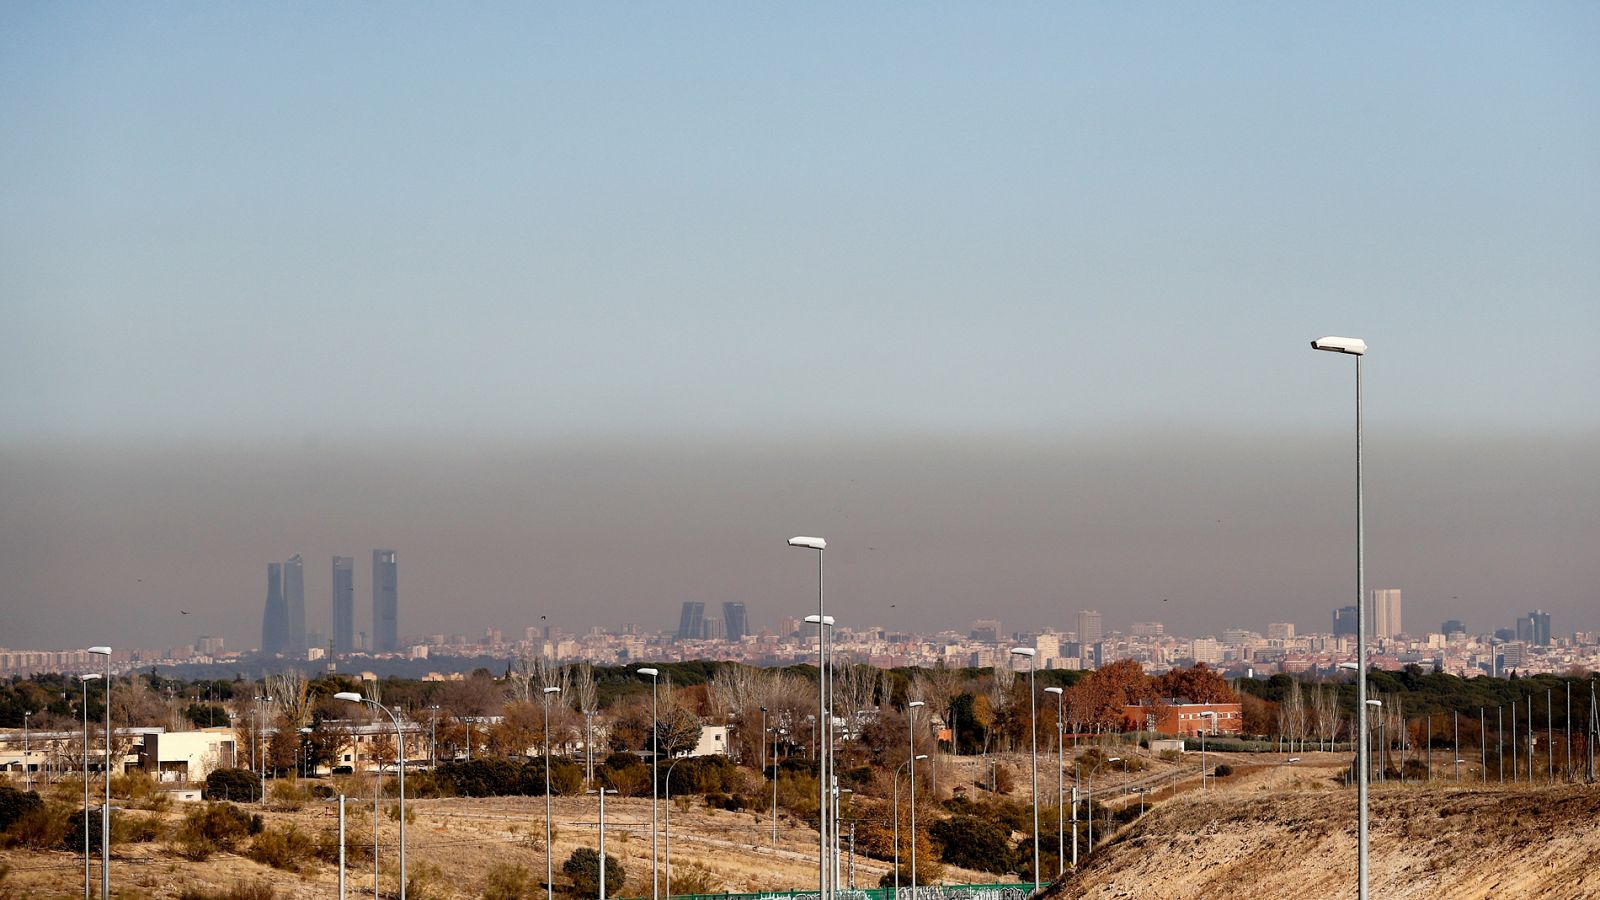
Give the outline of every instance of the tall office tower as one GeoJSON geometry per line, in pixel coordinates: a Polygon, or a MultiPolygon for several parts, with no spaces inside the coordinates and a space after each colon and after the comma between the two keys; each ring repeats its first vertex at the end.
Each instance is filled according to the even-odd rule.
{"type": "Polygon", "coordinates": [[[727,640],[735,642],[739,641],[749,633],[744,602],[725,602],[722,604],[723,610],[723,621],[727,640]]]}
{"type": "Polygon", "coordinates": [[[288,624],[286,650],[296,656],[307,648],[305,613],[304,569],[302,557],[298,553],[293,555],[284,563],[283,574],[283,585],[288,624]]]}
{"type": "Polygon", "coordinates": [[[1292,640],[1295,635],[1295,625],[1292,623],[1269,623],[1267,627],[1267,636],[1269,640],[1292,640]]]}
{"type": "Polygon", "coordinates": [[[1095,610],[1083,610],[1078,613],[1077,622],[1077,640],[1083,644],[1092,644],[1100,642],[1103,638],[1102,623],[1102,616],[1100,612],[1095,610]]]}
{"type": "Polygon", "coordinates": [[[1550,629],[1549,614],[1539,610],[1535,610],[1518,619],[1516,625],[1516,639],[1537,646],[1550,646],[1550,629]]]}
{"type": "Polygon", "coordinates": [[[1441,632],[1447,636],[1457,633],[1465,633],[1466,630],[1463,622],[1455,619],[1445,620],[1441,625],[1441,632]]]}
{"type": "Polygon", "coordinates": [[[972,640],[994,643],[1000,642],[1001,625],[999,620],[989,619],[974,620],[968,636],[972,640]]]}
{"type": "Polygon", "coordinates": [[[721,619],[714,617],[707,617],[703,619],[702,632],[702,638],[709,640],[723,640],[726,633],[721,619]]]}
{"type": "Polygon", "coordinates": [[[333,556],[332,561],[332,619],[333,649],[336,654],[348,654],[354,651],[354,609],[353,605],[354,583],[353,557],[333,556]]]}
{"type": "Polygon", "coordinates": [[[1332,633],[1334,637],[1348,636],[1353,638],[1358,634],[1357,623],[1357,608],[1353,605],[1338,608],[1334,611],[1332,621],[1332,633]]]}
{"type": "Polygon", "coordinates": [[[1401,589],[1375,589],[1370,592],[1372,613],[1372,620],[1369,627],[1370,635],[1375,638],[1394,638],[1403,633],[1401,613],[1401,589]]]}
{"type": "Polygon", "coordinates": [[[697,640],[702,638],[704,631],[704,603],[696,601],[685,601],[682,606],[677,634],[677,640],[697,640]]]}
{"type": "Polygon", "coordinates": [[[282,588],[282,566],[278,563],[269,563],[268,568],[268,589],[263,614],[261,653],[271,655],[285,652],[288,639],[288,615],[282,588]]]}
{"type": "Polygon", "coordinates": [[[373,630],[371,651],[376,652],[392,652],[398,649],[398,628],[397,569],[396,554],[394,550],[380,549],[372,552],[372,590],[373,630]]]}

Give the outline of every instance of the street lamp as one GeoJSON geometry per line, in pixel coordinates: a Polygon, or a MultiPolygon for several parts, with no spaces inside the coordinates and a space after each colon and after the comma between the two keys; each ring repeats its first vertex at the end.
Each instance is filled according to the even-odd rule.
{"type": "Polygon", "coordinates": [[[32,713],[30,709],[24,712],[24,743],[23,766],[25,778],[25,791],[32,792],[32,785],[30,761],[30,720],[32,713]]]}
{"type": "Polygon", "coordinates": [[[101,679],[101,675],[97,673],[88,673],[81,676],[83,695],[82,713],[83,719],[83,741],[84,819],[84,896],[86,900],[90,897],[90,853],[89,830],[89,788],[88,743],[89,737],[88,724],[88,682],[101,679]]]}
{"type": "Polygon", "coordinates": [[[1065,865],[1064,823],[1065,819],[1063,806],[1064,784],[1064,730],[1062,726],[1062,718],[1064,689],[1058,686],[1049,686],[1044,690],[1057,696],[1058,704],[1057,727],[1058,735],[1058,788],[1057,795],[1058,817],[1058,877],[1064,875],[1065,865]]]}
{"type": "Polygon", "coordinates": [[[88,648],[88,653],[105,657],[105,670],[104,677],[106,684],[104,699],[105,709],[105,733],[104,774],[105,790],[102,808],[102,855],[101,896],[106,900],[110,899],[109,882],[110,806],[111,748],[111,705],[110,701],[111,681],[111,666],[110,657],[112,650],[108,645],[88,648]]]}
{"type": "MultiPolygon", "coordinates": [[[[1203,724],[1201,730],[1202,755],[1201,774],[1202,783],[1201,786],[1203,792],[1205,790],[1207,769],[1206,758],[1206,741],[1207,729],[1203,724]]],[[[1211,728],[1215,729],[1216,711],[1203,711],[1197,714],[1204,719],[1209,718],[1211,722],[1211,728]]]]}
{"type": "Polygon", "coordinates": [[[1366,673],[1365,585],[1364,568],[1364,532],[1362,362],[1368,345],[1358,338],[1327,336],[1311,341],[1313,349],[1355,356],[1356,511],[1356,613],[1358,674],[1357,679],[1358,755],[1357,765],[1358,807],[1358,900],[1368,900],[1368,771],[1366,673]]]}
{"type": "Polygon", "coordinates": [[[605,807],[604,798],[606,794],[618,794],[617,790],[605,788],[602,785],[593,790],[588,790],[587,794],[599,794],[599,819],[598,823],[599,833],[599,900],[606,900],[606,874],[605,833],[605,807]]]}
{"type": "Polygon", "coordinates": [[[399,720],[394,712],[376,700],[365,698],[358,692],[339,692],[334,694],[334,699],[350,702],[369,704],[389,716],[396,730],[399,767],[399,842],[400,900],[405,900],[407,872],[406,859],[405,771],[406,767],[406,754],[404,736],[399,720]]]}
{"type": "MultiPolygon", "coordinates": [[[[1369,699],[1364,701],[1363,706],[1373,707],[1375,712],[1378,716],[1379,742],[1379,750],[1378,765],[1379,773],[1378,780],[1381,782],[1385,780],[1383,742],[1384,744],[1384,718],[1381,713],[1382,701],[1378,699],[1369,699]]],[[[1365,748],[1365,740],[1363,740],[1363,748],[1365,748]]]]}
{"type": "Polygon", "coordinates": [[[550,702],[553,694],[559,694],[561,689],[557,686],[547,686],[543,690],[544,718],[544,740],[543,755],[546,809],[545,826],[545,840],[547,871],[547,900],[553,897],[553,863],[551,854],[552,828],[551,784],[550,773],[551,763],[549,733],[550,702]]]}
{"type": "Polygon", "coordinates": [[[670,811],[671,807],[670,786],[670,779],[674,768],[683,759],[678,759],[671,763],[667,772],[665,782],[665,835],[664,844],[665,866],[665,885],[667,896],[671,898],[671,888],[670,879],[671,865],[670,842],[670,811]]]}
{"type": "MultiPolygon", "coordinates": [[[[893,781],[894,807],[893,829],[894,867],[894,900],[898,900],[900,888],[899,883],[900,870],[898,821],[899,823],[898,790],[898,775],[900,770],[914,764],[914,760],[927,758],[926,754],[913,756],[895,770],[893,781]]],[[[913,829],[911,839],[913,854],[915,851],[915,833],[913,829]]]]}
{"type": "MultiPolygon", "coordinates": [[[[827,721],[827,653],[823,626],[832,622],[825,617],[824,600],[823,553],[827,542],[821,537],[795,536],[788,540],[788,546],[817,551],[817,574],[818,608],[816,620],[818,625],[819,679],[818,726],[827,721]]],[[[828,844],[827,831],[828,812],[829,774],[826,742],[819,737],[819,900],[829,900],[826,857],[828,844]]],[[[826,728],[831,734],[831,722],[826,728]]]]}
{"type": "Polygon", "coordinates": [[[1030,714],[1033,817],[1033,848],[1034,852],[1033,869],[1035,894],[1039,891],[1041,883],[1038,814],[1037,744],[1035,675],[1036,669],[1036,649],[1027,647],[1014,647],[1009,652],[1014,656],[1024,656],[1029,660],[1030,714]]]}
{"type": "Polygon", "coordinates": [[[1088,831],[1087,839],[1089,851],[1093,853],[1093,828],[1094,820],[1092,802],[1092,781],[1099,768],[1106,764],[1120,762],[1122,757],[1111,757],[1102,760],[1092,769],[1089,776],[1086,780],[1086,796],[1088,831]]]}
{"type": "MultiPolygon", "coordinates": [[[[657,668],[644,667],[636,670],[638,674],[650,677],[652,685],[652,730],[651,734],[652,768],[652,900],[659,898],[658,812],[657,793],[659,748],[660,750],[659,725],[657,717],[657,689],[659,672],[657,668]]],[[[604,868],[603,858],[600,866],[604,868]]]]}
{"type": "MultiPolygon", "coordinates": [[[[916,821],[916,800],[915,761],[918,757],[914,745],[914,726],[915,710],[925,705],[924,701],[918,700],[908,703],[907,710],[908,723],[909,775],[911,809],[910,818],[911,848],[911,887],[913,899],[916,895],[917,883],[916,821]]],[[[927,758],[925,753],[921,758],[927,758]]]]}

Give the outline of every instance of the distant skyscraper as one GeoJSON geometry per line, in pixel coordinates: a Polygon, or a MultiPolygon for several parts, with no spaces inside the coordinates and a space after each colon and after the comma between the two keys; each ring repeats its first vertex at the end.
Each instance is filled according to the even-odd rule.
{"type": "Polygon", "coordinates": [[[304,574],[303,558],[298,553],[293,555],[284,563],[283,574],[283,588],[288,621],[286,651],[297,655],[307,648],[306,636],[304,574]]]}
{"type": "Polygon", "coordinates": [[[1370,592],[1371,597],[1372,619],[1369,625],[1370,636],[1377,638],[1394,638],[1403,633],[1401,610],[1401,589],[1375,589],[1370,592]]]}
{"type": "Polygon", "coordinates": [[[744,602],[725,602],[722,604],[723,610],[723,620],[727,640],[737,642],[749,633],[744,602]]]}
{"type": "Polygon", "coordinates": [[[282,566],[278,563],[269,563],[268,568],[268,578],[267,595],[264,607],[261,644],[261,653],[269,655],[285,652],[288,635],[288,616],[282,589],[282,566]]]}
{"type": "Polygon", "coordinates": [[[1518,619],[1516,629],[1517,640],[1537,646],[1549,646],[1551,642],[1550,637],[1550,615],[1540,610],[1531,611],[1527,616],[1518,619]]]}
{"type": "Polygon", "coordinates": [[[677,636],[678,640],[697,640],[702,638],[704,634],[704,603],[696,601],[685,601],[682,605],[677,636]]]}
{"type": "Polygon", "coordinates": [[[1000,642],[1001,624],[999,620],[989,619],[974,620],[969,633],[969,638],[973,640],[995,643],[1000,642]]]}
{"type": "Polygon", "coordinates": [[[1103,638],[1102,621],[1102,616],[1100,612],[1095,610],[1083,610],[1078,613],[1077,636],[1078,642],[1088,645],[1100,642],[1103,638]]]}
{"type": "Polygon", "coordinates": [[[1337,608],[1334,612],[1332,622],[1333,628],[1332,632],[1335,637],[1347,636],[1354,637],[1358,634],[1357,621],[1357,609],[1354,605],[1337,608]]]}
{"type": "Polygon", "coordinates": [[[1269,623],[1267,627],[1267,637],[1271,640],[1290,640],[1294,638],[1295,634],[1295,625],[1292,623],[1269,623]]]}
{"type": "Polygon", "coordinates": [[[1448,635],[1456,633],[1465,633],[1466,630],[1463,622],[1455,619],[1445,620],[1441,625],[1441,633],[1448,635]]]}
{"type": "Polygon", "coordinates": [[[354,570],[352,557],[334,556],[332,560],[332,619],[333,651],[338,654],[347,654],[354,651],[354,570]]]}
{"type": "Polygon", "coordinates": [[[1131,634],[1136,637],[1159,637],[1164,635],[1164,625],[1160,622],[1133,622],[1131,628],[1131,634]]]}
{"type": "Polygon", "coordinates": [[[392,550],[381,549],[372,551],[372,595],[373,619],[372,652],[391,652],[398,649],[398,614],[396,553],[392,550]]]}

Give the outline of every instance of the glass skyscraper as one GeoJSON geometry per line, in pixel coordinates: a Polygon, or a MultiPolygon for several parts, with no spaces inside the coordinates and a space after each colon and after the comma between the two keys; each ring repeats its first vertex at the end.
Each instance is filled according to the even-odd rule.
{"type": "Polygon", "coordinates": [[[268,568],[268,578],[267,595],[264,607],[261,644],[261,653],[271,655],[285,652],[288,639],[289,620],[282,587],[282,566],[278,563],[269,563],[268,568]]]}
{"type": "Polygon", "coordinates": [[[372,604],[373,614],[372,651],[377,652],[391,652],[398,649],[398,634],[397,567],[395,550],[379,549],[372,552],[372,604]]]}
{"type": "Polygon", "coordinates": [[[294,554],[283,564],[283,590],[287,616],[285,651],[292,654],[298,654],[306,648],[304,569],[301,554],[294,554]]]}
{"type": "Polygon", "coordinates": [[[334,556],[332,562],[332,637],[335,654],[347,654],[354,651],[354,610],[353,606],[354,580],[353,557],[334,556]]]}

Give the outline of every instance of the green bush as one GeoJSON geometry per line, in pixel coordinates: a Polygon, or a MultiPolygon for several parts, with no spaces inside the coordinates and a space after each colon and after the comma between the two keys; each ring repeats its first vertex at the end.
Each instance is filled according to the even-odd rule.
{"type": "Polygon", "coordinates": [[[255,773],[245,769],[233,768],[222,768],[212,771],[206,778],[204,794],[207,800],[227,802],[251,802],[260,801],[262,794],[262,787],[260,779],[255,773]]]}
{"type": "Polygon", "coordinates": [[[19,790],[9,785],[0,784],[0,831],[5,831],[29,812],[43,807],[43,801],[37,792],[19,790]]]}
{"type": "Polygon", "coordinates": [[[538,884],[525,866],[509,862],[496,862],[491,865],[487,871],[479,893],[482,900],[520,900],[533,897],[538,884]]]}
{"type": "Polygon", "coordinates": [[[180,854],[192,860],[202,861],[218,850],[233,850],[247,837],[261,831],[261,817],[247,814],[240,808],[228,803],[209,803],[188,812],[178,831],[176,840],[180,854]]]}
{"type": "MultiPolygon", "coordinates": [[[[475,797],[518,795],[542,796],[545,789],[543,759],[537,759],[521,762],[503,759],[478,759],[442,763],[434,774],[436,789],[442,794],[475,797]]],[[[582,791],[583,769],[571,760],[553,759],[550,768],[551,792],[560,795],[573,795],[582,791]]],[[[408,781],[408,794],[412,788],[408,781]]]]}
{"type": "Polygon", "coordinates": [[[995,873],[1005,873],[1015,868],[1015,852],[1010,843],[1010,835],[1005,827],[990,819],[972,815],[958,815],[936,822],[929,829],[929,835],[940,847],[940,855],[944,862],[957,866],[995,873]]]}
{"type": "MultiPolygon", "coordinates": [[[[82,811],[63,804],[48,802],[38,806],[27,809],[5,833],[6,843],[38,850],[71,849],[75,846],[81,851],[82,843],[82,811]],[[75,824],[78,828],[75,845],[67,840],[75,824]]],[[[99,835],[100,817],[97,812],[91,816],[93,834],[99,835]]],[[[98,848],[98,839],[94,846],[98,848]]]]}
{"type": "Polygon", "coordinates": [[[299,872],[304,862],[316,855],[316,841],[311,837],[292,824],[280,829],[268,827],[256,835],[245,855],[252,860],[286,871],[299,872]]]}
{"type": "MultiPolygon", "coordinates": [[[[571,880],[574,892],[581,896],[597,896],[599,885],[599,856],[596,850],[585,847],[580,847],[572,853],[562,867],[563,873],[571,880]]],[[[608,891],[621,889],[625,879],[624,869],[614,857],[608,854],[605,858],[605,869],[608,891]]]]}
{"type": "Polygon", "coordinates": [[[1234,770],[1231,765],[1225,764],[1219,764],[1213,768],[1212,773],[1214,777],[1223,778],[1228,777],[1234,774],[1234,770]]]}
{"type": "Polygon", "coordinates": [[[192,887],[184,889],[178,896],[178,900],[275,900],[277,894],[269,882],[247,882],[241,881],[220,891],[211,891],[192,887]]]}

